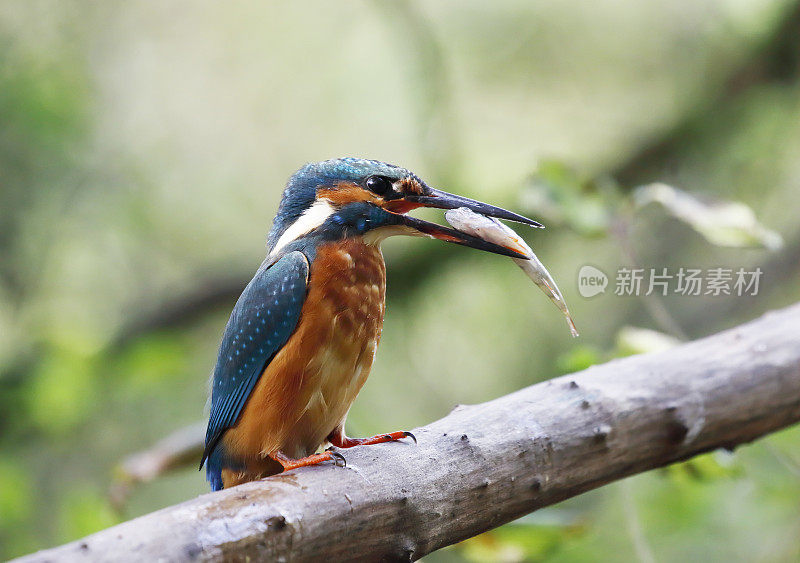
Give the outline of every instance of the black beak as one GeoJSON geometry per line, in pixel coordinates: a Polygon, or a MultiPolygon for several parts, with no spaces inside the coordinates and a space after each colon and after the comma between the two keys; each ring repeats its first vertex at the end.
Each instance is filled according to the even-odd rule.
{"type": "Polygon", "coordinates": [[[491,217],[508,220],[525,224],[538,228],[545,228],[542,224],[536,221],[510,211],[484,203],[465,197],[434,189],[428,187],[426,195],[405,195],[404,199],[410,202],[420,204],[421,206],[445,209],[452,209],[465,207],[477,213],[491,217]]]}
{"type": "MultiPolygon", "coordinates": [[[[411,204],[415,207],[428,207],[444,209],[453,209],[465,207],[477,213],[491,217],[523,223],[542,229],[543,225],[533,220],[507,210],[464,197],[433,189],[426,186],[426,195],[405,194],[402,200],[411,204]]],[[[514,258],[530,258],[512,248],[499,245],[460,231],[405,215],[400,215],[403,224],[425,235],[445,241],[514,258]]]]}

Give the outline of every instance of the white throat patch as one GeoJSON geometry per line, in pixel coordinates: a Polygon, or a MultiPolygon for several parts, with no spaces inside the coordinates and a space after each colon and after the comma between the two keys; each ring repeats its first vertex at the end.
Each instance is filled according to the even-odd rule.
{"type": "Polygon", "coordinates": [[[323,224],[327,218],[336,211],[327,199],[320,199],[312,205],[293,223],[286,230],[279,238],[270,254],[274,255],[291,242],[304,235],[323,224]]]}
{"type": "Polygon", "coordinates": [[[413,228],[403,225],[389,225],[370,230],[363,235],[364,242],[367,244],[378,246],[388,237],[400,235],[413,236],[427,236],[413,228]]]}

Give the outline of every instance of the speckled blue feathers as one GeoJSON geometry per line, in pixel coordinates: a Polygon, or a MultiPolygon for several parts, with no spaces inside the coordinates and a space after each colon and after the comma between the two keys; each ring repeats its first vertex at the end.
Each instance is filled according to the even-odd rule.
{"type": "Polygon", "coordinates": [[[268,240],[268,247],[272,248],[285,230],[307,209],[315,202],[317,189],[321,186],[329,186],[341,181],[357,183],[372,175],[379,175],[398,180],[412,173],[401,167],[375,160],[346,157],[307,164],[295,173],[288,182],[283,194],[268,240]]]}
{"type": "Polygon", "coordinates": [[[250,395],[266,365],[287,341],[297,325],[307,291],[308,261],[303,253],[296,251],[286,254],[274,264],[265,263],[246,287],[236,304],[226,327],[212,381],[211,413],[206,436],[203,463],[208,459],[207,477],[213,488],[217,482],[221,486],[221,470],[224,452],[218,451],[217,444],[224,431],[235,425],[250,395]]]}

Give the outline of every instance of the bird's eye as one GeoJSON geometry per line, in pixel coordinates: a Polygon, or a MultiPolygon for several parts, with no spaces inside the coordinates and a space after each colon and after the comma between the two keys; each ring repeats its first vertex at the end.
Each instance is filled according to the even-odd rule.
{"type": "Polygon", "coordinates": [[[378,195],[382,195],[392,191],[392,184],[389,179],[381,176],[370,176],[365,183],[366,188],[378,195]]]}

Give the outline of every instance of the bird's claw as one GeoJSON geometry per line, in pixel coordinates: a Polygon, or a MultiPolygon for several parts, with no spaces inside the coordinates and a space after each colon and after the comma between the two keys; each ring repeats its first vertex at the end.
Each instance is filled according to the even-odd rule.
{"type": "Polygon", "coordinates": [[[418,443],[416,438],[414,434],[408,431],[403,431],[395,433],[395,437],[390,434],[385,434],[381,436],[383,440],[388,442],[393,441],[398,441],[404,438],[411,438],[416,445],[418,443]],[[396,434],[402,434],[402,437],[397,437],[396,434]]]}
{"type": "Polygon", "coordinates": [[[345,436],[329,436],[329,440],[332,445],[325,451],[331,451],[335,448],[349,448],[361,445],[372,445],[399,441],[405,438],[411,438],[416,445],[417,439],[411,432],[405,431],[398,431],[390,433],[380,434],[367,438],[349,438],[345,436]]]}
{"type": "Polygon", "coordinates": [[[326,450],[331,457],[332,462],[333,461],[335,466],[340,467],[345,467],[347,466],[344,456],[337,452],[332,450],[332,447],[326,450]],[[339,464],[341,461],[341,466],[339,464]]]}

